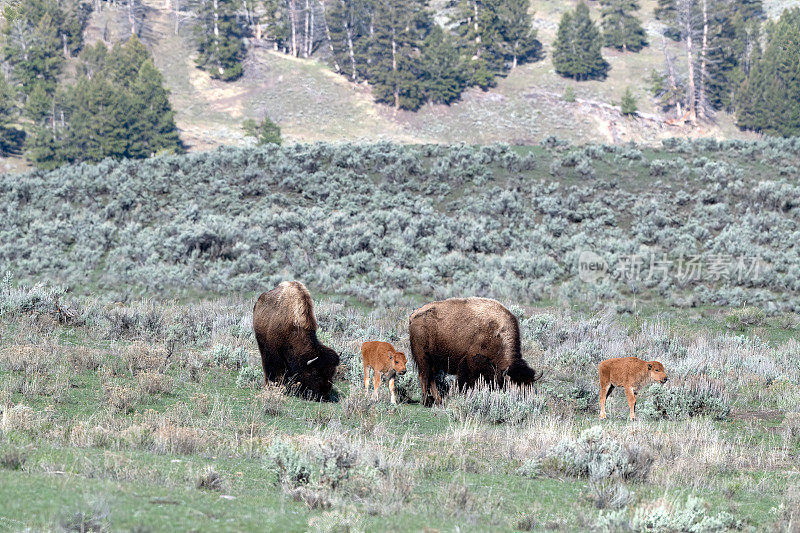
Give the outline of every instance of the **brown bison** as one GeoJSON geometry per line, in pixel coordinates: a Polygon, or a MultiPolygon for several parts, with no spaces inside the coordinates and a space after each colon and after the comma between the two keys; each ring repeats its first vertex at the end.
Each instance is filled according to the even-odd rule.
{"type": "Polygon", "coordinates": [[[388,376],[388,384],[390,391],[391,404],[396,404],[395,385],[395,376],[406,374],[406,357],[404,353],[396,351],[390,343],[379,341],[368,341],[363,343],[361,347],[365,389],[369,393],[369,368],[373,369],[373,397],[377,401],[382,376],[388,376]]]}
{"type": "Polygon", "coordinates": [[[310,398],[328,400],[332,389],[332,380],[339,362],[339,356],[335,351],[319,342],[316,334],[317,326],[311,297],[305,286],[299,282],[283,282],[273,289],[260,295],[253,309],[253,328],[260,353],[266,382],[280,381],[297,386],[299,393],[310,398]]]}
{"type": "Polygon", "coordinates": [[[624,387],[629,407],[629,420],[635,420],[635,406],[638,389],[651,381],[663,383],[667,382],[667,376],[663,365],[657,361],[645,361],[635,357],[623,357],[604,360],[599,365],[599,374],[600,390],[599,394],[600,408],[600,419],[606,419],[605,403],[607,398],[615,387],[624,387]]]}
{"type": "Polygon", "coordinates": [[[484,298],[452,299],[430,303],[416,310],[409,319],[409,331],[412,357],[418,369],[423,403],[430,406],[432,402],[441,403],[441,398],[434,379],[438,371],[456,375],[459,389],[473,387],[480,378],[490,384],[503,386],[507,379],[516,384],[525,385],[534,383],[542,376],[530,368],[522,358],[519,327],[516,317],[498,301],[484,298]]]}

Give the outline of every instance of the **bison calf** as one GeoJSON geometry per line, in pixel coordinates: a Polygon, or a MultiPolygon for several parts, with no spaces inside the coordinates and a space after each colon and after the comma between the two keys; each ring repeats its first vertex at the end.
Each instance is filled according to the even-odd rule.
{"type": "Polygon", "coordinates": [[[379,341],[369,341],[363,343],[361,349],[364,374],[364,385],[367,392],[369,392],[369,369],[373,369],[373,398],[377,401],[379,388],[384,375],[388,377],[388,383],[392,404],[396,404],[395,385],[395,376],[406,374],[406,357],[404,353],[396,351],[390,343],[379,341]]]}
{"type": "Polygon", "coordinates": [[[645,361],[635,357],[612,358],[599,363],[599,375],[600,389],[599,393],[600,411],[600,419],[606,419],[605,403],[607,398],[615,387],[624,387],[629,407],[629,420],[635,420],[635,407],[638,389],[652,381],[663,383],[667,382],[667,376],[663,365],[657,361],[645,361]]]}
{"type": "Polygon", "coordinates": [[[438,371],[456,375],[458,387],[462,389],[474,386],[480,378],[488,383],[502,386],[507,381],[521,385],[532,384],[541,377],[522,359],[519,326],[516,317],[498,301],[484,298],[453,299],[430,303],[416,310],[409,319],[409,329],[412,357],[418,369],[423,403],[428,406],[433,402],[442,403],[434,378],[438,371]]]}
{"type": "Polygon", "coordinates": [[[332,389],[332,380],[339,362],[339,356],[335,351],[319,342],[316,334],[317,326],[310,294],[302,282],[283,282],[273,289],[260,295],[253,309],[253,328],[260,353],[266,382],[273,381],[283,381],[290,385],[295,384],[301,394],[316,399],[328,400],[332,389]]]}

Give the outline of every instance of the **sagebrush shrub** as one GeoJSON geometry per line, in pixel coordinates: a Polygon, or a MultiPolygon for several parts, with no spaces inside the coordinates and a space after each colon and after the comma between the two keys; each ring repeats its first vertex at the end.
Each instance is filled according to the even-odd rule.
{"type": "Polygon", "coordinates": [[[459,420],[470,418],[493,424],[510,423],[518,423],[542,413],[545,408],[545,401],[543,397],[537,395],[526,389],[512,386],[505,390],[495,388],[484,384],[480,384],[463,392],[451,394],[447,399],[446,410],[459,420]]]}
{"type": "Polygon", "coordinates": [[[637,415],[644,419],[656,420],[661,419],[679,420],[697,416],[708,416],[720,421],[727,418],[730,412],[730,408],[721,398],[708,394],[702,394],[677,387],[672,387],[655,384],[648,388],[646,396],[637,403],[636,410],[637,415]]]}
{"type": "Polygon", "coordinates": [[[646,449],[636,445],[624,444],[606,435],[601,426],[595,426],[583,431],[577,439],[569,438],[563,440],[545,453],[541,462],[543,470],[578,477],[600,479],[616,477],[628,480],[646,480],[654,459],[651,453],[646,449]]]}

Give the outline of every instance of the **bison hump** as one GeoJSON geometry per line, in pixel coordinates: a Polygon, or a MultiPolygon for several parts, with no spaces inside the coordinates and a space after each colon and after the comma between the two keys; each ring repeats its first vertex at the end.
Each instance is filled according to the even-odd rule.
{"type": "Polygon", "coordinates": [[[279,285],[280,291],[278,298],[278,306],[286,311],[295,327],[308,330],[317,330],[317,324],[313,309],[313,303],[309,292],[303,283],[296,281],[284,281],[279,285]]]}

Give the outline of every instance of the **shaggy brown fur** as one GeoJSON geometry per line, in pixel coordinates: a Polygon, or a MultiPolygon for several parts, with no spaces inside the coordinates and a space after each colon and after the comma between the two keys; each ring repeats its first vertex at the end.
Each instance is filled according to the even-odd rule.
{"type": "Polygon", "coordinates": [[[606,419],[605,403],[607,398],[615,387],[624,387],[629,407],[629,420],[635,420],[635,406],[638,390],[646,384],[652,381],[663,383],[667,382],[667,376],[663,365],[657,361],[645,361],[635,357],[612,358],[599,363],[599,372],[600,390],[599,394],[600,408],[600,419],[606,419]]]}
{"type": "Polygon", "coordinates": [[[332,389],[332,380],[339,362],[339,356],[334,350],[321,344],[316,335],[317,323],[314,315],[311,297],[305,286],[299,282],[283,282],[277,287],[260,295],[253,309],[253,328],[261,356],[266,382],[275,381],[283,381],[288,384],[297,384],[300,393],[311,398],[328,400],[332,389]]]}
{"type": "Polygon", "coordinates": [[[519,327],[516,317],[501,304],[494,300],[482,298],[453,299],[429,303],[417,310],[410,316],[409,329],[412,357],[418,369],[424,404],[441,403],[441,397],[434,380],[436,373],[440,371],[456,375],[459,389],[473,387],[480,378],[491,384],[503,386],[508,378],[512,383],[527,385],[536,381],[541,377],[522,360],[519,327]]]}
{"type": "Polygon", "coordinates": [[[364,374],[364,385],[367,392],[369,392],[369,369],[373,369],[373,398],[377,400],[382,376],[388,376],[388,383],[392,404],[396,404],[395,385],[395,376],[405,374],[407,361],[404,353],[396,351],[390,343],[379,341],[368,341],[363,343],[361,349],[364,374]]]}

